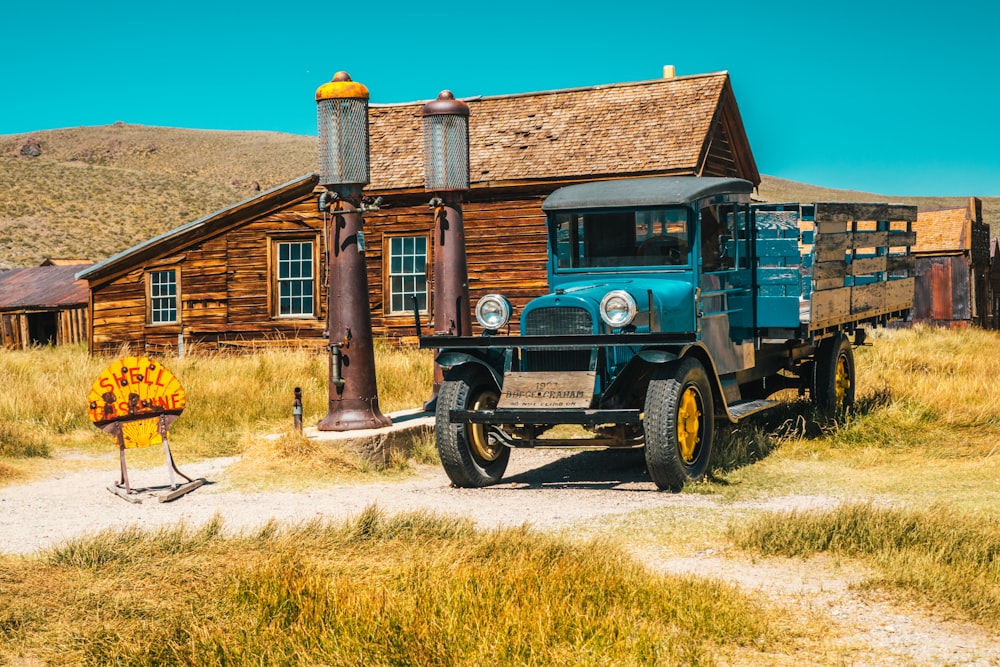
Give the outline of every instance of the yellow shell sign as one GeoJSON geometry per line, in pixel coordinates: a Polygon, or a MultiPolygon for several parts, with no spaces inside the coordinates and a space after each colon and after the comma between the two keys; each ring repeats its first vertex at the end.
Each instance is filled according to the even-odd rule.
{"type": "Polygon", "coordinates": [[[146,356],[130,356],[111,364],[102,372],[92,386],[88,398],[90,418],[96,426],[110,432],[116,432],[120,424],[124,448],[142,447],[162,443],[166,429],[181,413],[185,406],[185,392],[179,380],[164,366],[146,356]]]}

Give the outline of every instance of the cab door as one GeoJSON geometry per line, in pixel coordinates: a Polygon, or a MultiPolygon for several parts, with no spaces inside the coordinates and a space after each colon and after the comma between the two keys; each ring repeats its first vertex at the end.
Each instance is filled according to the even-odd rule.
{"type": "Polygon", "coordinates": [[[700,255],[698,271],[699,278],[698,313],[701,340],[711,351],[718,373],[722,375],[750,368],[754,366],[752,280],[749,235],[749,208],[747,204],[731,203],[708,203],[700,207],[698,214],[698,227],[700,255]]]}

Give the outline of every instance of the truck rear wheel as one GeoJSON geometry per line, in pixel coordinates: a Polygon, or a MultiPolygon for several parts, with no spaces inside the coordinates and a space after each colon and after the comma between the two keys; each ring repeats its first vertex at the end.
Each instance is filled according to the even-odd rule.
{"type": "Polygon", "coordinates": [[[821,341],[815,356],[812,391],[813,402],[820,410],[830,413],[842,413],[854,404],[856,374],[854,357],[850,341],[842,333],[821,341]]]}
{"type": "Polygon", "coordinates": [[[486,425],[451,422],[449,415],[451,410],[479,409],[483,410],[496,408],[500,392],[493,377],[486,369],[473,365],[466,365],[455,368],[447,374],[440,388],[437,401],[435,420],[435,433],[438,452],[447,475],[455,486],[473,488],[497,483],[505,472],[510,456],[509,448],[499,443],[491,442],[489,435],[490,427],[486,425]]]}
{"type": "Polygon", "coordinates": [[[697,360],[688,358],[675,365],[666,366],[658,370],[648,385],[644,409],[645,455],[648,472],[658,488],[679,493],[686,482],[701,479],[707,472],[711,455],[714,419],[713,399],[705,370],[697,360]]]}

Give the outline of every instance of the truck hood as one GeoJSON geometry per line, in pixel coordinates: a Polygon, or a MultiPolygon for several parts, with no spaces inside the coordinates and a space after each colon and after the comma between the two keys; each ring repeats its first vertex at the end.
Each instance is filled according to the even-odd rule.
{"type": "Polygon", "coordinates": [[[528,303],[521,316],[521,334],[537,333],[531,330],[532,313],[541,309],[584,309],[590,314],[593,325],[593,334],[612,333],[600,318],[600,304],[605,295],[614,290],[624,290],[632,296],[636,303],[638,313],[634,321],[637,331],[652,331],[676,333],[695,332],[696,324],[694,314],[694,288],[688,280],[679,280],[643,278],[607,279],[563,283],[557,291],[537,298],[528,303]]]}

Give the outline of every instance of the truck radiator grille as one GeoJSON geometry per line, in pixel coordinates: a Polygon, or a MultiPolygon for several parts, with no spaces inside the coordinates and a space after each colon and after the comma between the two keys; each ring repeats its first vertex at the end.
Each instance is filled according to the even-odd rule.
{"type": "Polygon", "coordinates": [[[543,371],[589,370],[591,354],[591,350],[529,350],[522,350],[522,364],[523,370],[536,372],[543,371]]]}
{"type": "Polygon", "coordinates": [[[589,312],[581,308],[563,308],[551,307],[537,309],[528,314],[524,328],[524,335],[594,334],[593,322],[589,312]]]}
{"type": "MultiPolygon", "coordinates": [[[[530,312],[525,320],[524,335],[551,335],[594,334],[593,323],[590,312],[581,308],[568,308],[553,307],[540,309],[530,312]]],[[[591,350],[562,350],[542,349],[540,350],[524,350],[522,359],[525,370],[541,371],[588,370],[590,362],[591,350]]]]}

